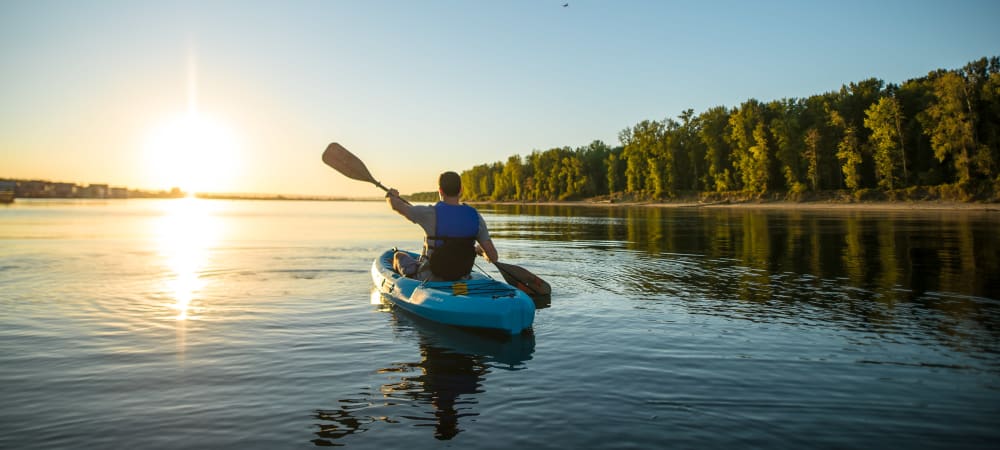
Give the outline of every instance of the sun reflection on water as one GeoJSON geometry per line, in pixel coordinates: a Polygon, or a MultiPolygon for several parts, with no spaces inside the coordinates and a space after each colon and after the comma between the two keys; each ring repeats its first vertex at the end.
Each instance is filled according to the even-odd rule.
{"type": "Polygon", "coordinates": [[[170,200],[164,209],[163,214],[156,223],[156,233],[160,253],[164,258],[170,273],[165,281],[167,289],[175,303],[169,306],[177,312],[176,319],[182,321],[197,318],[197,312],[201,310],[197,306],[198,295],[206,287],[207,282],[202,276],[209,259],[209,250],[217,243],[220,232],[220,222],[212,210],[210,202],[193,198],[170,200]]]}

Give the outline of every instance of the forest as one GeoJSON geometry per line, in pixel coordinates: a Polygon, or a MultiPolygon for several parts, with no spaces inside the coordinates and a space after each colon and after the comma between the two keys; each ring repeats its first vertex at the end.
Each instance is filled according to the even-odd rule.
{"type": "Polygon", "coordinates": [[[478,165],[462,172],[464,200],[539,201],[591,199],[661,201],[684,198],[701,200],[758,199],[809,200],[837,195],[854,200],[903,200],[940,199],[962,201],[1000,201],[1000,57],[982,58],[954,71],[941,69],[897,85],[873,78],[843,85],[839,90],[803,98],[788,98],[764,102],[752,98],[735,107],[717,106],[697,114],[689,108],[675,118],[642,121],[620,131],[616,147],[596,139],[584,147],[535,150],[526,156],[512,155],[507,160],[478,165]]]}

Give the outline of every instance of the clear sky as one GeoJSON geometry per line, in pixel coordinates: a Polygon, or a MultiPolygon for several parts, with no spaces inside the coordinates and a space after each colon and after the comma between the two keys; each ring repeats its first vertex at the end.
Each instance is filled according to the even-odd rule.
{"type": "Polygon", "coordinates": [[[152,188],[180,186],[202,191],[363,196],[380,194],[372,185],[347,179],[322,164],[319,156],[329,142],[338,141],[361,158],[378,180],[405,193],[434,190],[437,174],[560,146],[580,147],[598,139],[617,146],[617,132],[646,119],[661,120],[691,108],[697,113],[715,105],[735,106],[749,98],[804,97],[838,89],[843,84],[872,77],[898,83],[939,68],[954,69],[983,56],[1000,56],[1000,1],[845,0],[747,1],[448,0],[372,1],[33,1],[0,1],[0,176],[152,188]]]}

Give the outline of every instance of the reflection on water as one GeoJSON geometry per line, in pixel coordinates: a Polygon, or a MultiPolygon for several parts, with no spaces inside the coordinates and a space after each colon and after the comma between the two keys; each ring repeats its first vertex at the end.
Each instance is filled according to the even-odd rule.
{"type": "Polygon", "coordinates": [[[931,291],[946,291],[980,297],[1000,298],[1000,278],[992,275],[1000,272],[1000,214],[988,211],[749,210],[722,208],[592,208],[534,205],[487,205],[479,208],[492,213],[490,230],[500,237],[561,242],[568,248],[612,249],[616,248],[638,251],[651,255],[686,254],[725,260],[770,273],[785,272],[807,273],[823,278],[843,278],[859,287],[873,287],[890,296],[897,287],[912,289],[916,295],[931,291]]]}
{"type": "Polygon", "coordinates": [[[479,416],[477,395],[486,392],[486,377],[493,369],[510,370],[522,370],[534,351],[534,338],[531,334],[520,336],[502,336],[488,335],[433,323],[391,307],[388,301],[383,301],[378,291],[372,291],[372,303],[378,302],[384,311],[391,311],[393,326],[397,334],[415,335],[419,346],[419,362],[393,362],[376,372],[389,378],[375,392],[365,387],[357,398],[340,399],[340,408],[316,411],[315,417],[322,421],[316,434],[319,438],[312,441],[318,446],[341,445],[345,437],[369,430],[379,424],[409,424],[415,427],[431,428],[434,437],[439,440],[449,440],[462,432],[461,419],[479,416]]]}
{"type": "Polygon", "coordinates": [[[205,287],[206,281],[200,276],[208,261],[210,248],[218,241],[221,230],[220,222],[211,209],[211,203],[193,198],[185,198],[164,203],[163,214],[155,223],[155,233],[160,255],[164,258],[170,271],[171,278],[164,281],[175,303],[170,307],[177,312],[176,319],[182,321],[195,317],[199,309],[194,303],[197,294],[205,287]]]}
{"type": "MultiPolygon", "coordinates": [[[[596,208],[532,205],[488,205],[479,208],[486,214],[495,238],[515,241],[506,247],[528,253],[528,257],[552,259],[563,263],[585,265],[572,273],[597,288],[635,299],[681,301],[692,312],[754,321],[829,324],[837,327],[907,335],[919,340],[930,335],[952,347],[995,352],[1000,336],[1000,213],[985,211],[761,210],[721,208],[596,208]],[[547,247],[544,257],[533,250],[537,242],[547,247]]],[[[559,283],[561,273],[538,273],[559,283]]]]}

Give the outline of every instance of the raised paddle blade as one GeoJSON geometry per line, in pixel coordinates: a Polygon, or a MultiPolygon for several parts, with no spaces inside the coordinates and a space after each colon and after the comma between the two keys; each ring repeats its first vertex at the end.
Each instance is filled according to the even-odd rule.
{"type": "Polygon", "coordinates": [[[329,144],[322,156],[324,163],[350,178],[361,181],[370,182],[375,184],[381,187],[381,184],[374,179],[363,162],[345,148],[338,143],[334,142],[329,144]]]}
{"type": "MultiPolygon", "coordinates": [[[[342,174],[353,179],[372,183],[388,193],[390,189],[378,182],[370,173],[365,165],[361,160],[338,143],[334,142],[329,144],[322,156],[324,163],[338,171],[342,174]]],[[[404,203],[410,206],[410,202],[400,197],[396,197],[404,203]]]]}
{"type": "Polygon", "coordinates": [[[495,261],[495,265],[507,283],[523,291],[532,297],[546,297],[551,295],[551,288],[549,284],[526,269],[515,265],[495,261]]]}

